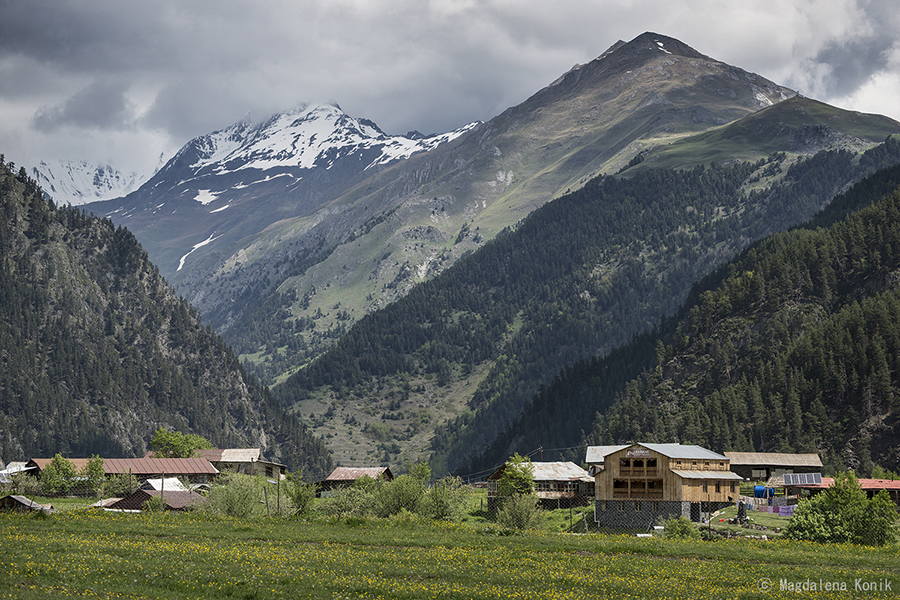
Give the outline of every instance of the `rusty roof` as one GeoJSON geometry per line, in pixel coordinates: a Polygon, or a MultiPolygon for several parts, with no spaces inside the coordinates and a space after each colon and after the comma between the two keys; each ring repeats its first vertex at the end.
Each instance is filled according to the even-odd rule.
{"type": "MultiPolygon", "coordinates": [[[[130,473],[136,476],[161,474],[174,475],[218,474],[218,470],[207,460],[203,458],[144,458],[104,458],[103,462],[105,474],[113,474],[130,473]]],[[[42,470],[51,462],[52,458],[33,458],[29,461],[42,470]]],[[[69,459],[79,471],[86,466],[90,459],[84,458],[71,458],[69,459]]]]}
{"type": "Polygon", "coordinates": [[[804,454],[778,453],[740,452],[724,452],[725,456],[729,458],[732,466],[753,466],[814,467],[821,468],[822,464],[819,455],[814,453],[804,454]]]}
{"type": "MultiPolygon", "coordinates": [[[[870,479],[857,479],[861,489],[866,491],[891,490],[896,490],[900,491],[900,480],[870,479]]],[[[817,489],[825,489],[832,486],[834,482],[834,478],[822,477],[822,484],[801,484],[791,485],[792,488],[817,489]]]]}
{"type": "Polygon", "coordinates": [[[377,480],[380,477],[392,479],[393,477],[388,467],[337,467],[332,472],[324,481],[354,481],[362,477],[367,476],[377,480]]]}

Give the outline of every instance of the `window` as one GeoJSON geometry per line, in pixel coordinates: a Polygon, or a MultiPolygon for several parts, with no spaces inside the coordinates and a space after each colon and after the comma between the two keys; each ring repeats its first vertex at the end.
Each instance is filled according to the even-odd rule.
{"type": "Polygon", "coordinates": [[[649,469],[653,469],[657,468],[657,460],[655,459],[648,459],[647,462],[647,468],[649,469]]]}
{"type": "Polygon", "coordinates": [[[721,491],[721,484],[720,482],[716,482],[715,487],[715,491],[716,493],[720,493],[721,491]]]}
{"type": "Polygon", "coordinates": [[[618,510],[621,511],[625,511],[625,501],[618,501],[618,510]]]}
{"type": "Polygon", "coordinates": [[[702,490],[704,493],[708,493],[708,484],[705,482],[703,482],[702,485],[702,490]]]}
{"type": "Polygon", "coordinates": [[[735,484],[733,481],[730,485],[730,490],[732,493],[735,492],[735,484]]]}
{"type": "Polygon", "coordinates": [[[635,459],[633,462],[633,468],[638,469],[642,469],[644,465],[642,459],[635,459]]]}
{"type": "Polygon", "coordinates": [[[620,467],[625,468],[630,468],[631,463],[630,459],[621,459],[620,462],[620,467]]]}
{"type": "Polygon", "coordinates": [[[635,500],[634,503],[634,511],[635,511],[639,512],[641,509],[641,503],[639,500],[635,500]]]}

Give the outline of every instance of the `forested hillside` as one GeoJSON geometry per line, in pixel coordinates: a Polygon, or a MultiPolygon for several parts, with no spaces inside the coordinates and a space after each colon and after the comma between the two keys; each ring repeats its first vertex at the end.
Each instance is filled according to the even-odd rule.
{"type": "Polygon", "coordinates": [[[523,415],[471,468],[489,465],[516,440],[552,447],[644,441],[694,443],[719,451],[819,452],[830,471],[850,467],[867,476],[875,464],[895,471],[900,463],[897,428],[900,423],[900,165],[878,172],[839,197],[805,227],[772,236],[750,247],[742,255],[697,286],[677,317],[665,322],[658,333],[646,334],[603,358],[581,361],[560,372],[552,384],[537,394],[523,415]],[[576,429],[591,420],[595,421],[585,438],[578,440],[576,429]]]}
{"type": "MultiPolygon", "coordinates": [[[[278,399],[315,413],[309,406],[326,406],[332,424],[336,416],[349,426],[357,425],[378,450],[374,455],[385,460],[402,453],[398,440],[412,452],[431,452],[435,472],[460,468],[484,449],[515,420],[540,385],[548,385],[559,369],[586,357],[602,355],[675,312],[694,282],[754,240],[808,219],[842,187],[881,166],[900,161],[900,143],[893,139],[859,157],[848,151],[827,151],[789,164],[783,153],[762,161],[684,170],[646,170],[630,178],[602,177],[534,212],[519,225],[391,306],[364,318],[321,358],[274,390],[278,399]]],[[[590,419],[576,426],[575,435],[589,426],[590,419]]]]}
{"type": "Polygon", "coordinates": [[[245,375],[234,353],[200,319],[198,313],[168,287],[130,232],[71,207],[55,207],[22,168],[18,173],[0,157],[0,382],[0,457],[5,461],[52,455],[122,457],[143,456],[155,429],[163,427],[199,434],[221,447],[262,446],[266,455],[316,475],[330,468],[330,459],[322,441],[313,437],[303,424],[272,403],[266,391],[245,375]]]}

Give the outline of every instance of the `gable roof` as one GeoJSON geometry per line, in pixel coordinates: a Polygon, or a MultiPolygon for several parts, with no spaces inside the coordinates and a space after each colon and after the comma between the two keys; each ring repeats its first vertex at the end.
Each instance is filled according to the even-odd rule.
{"type": "Polygon", "coordinates": [[[702,447],[695,445],[684,445],[676,443],[667,443],[663,444],[653,443],[639,443],[634,445],[642,446],[669,458],[696,460],[728,460],[726,456],[717,453],[702,447]]]}
{"type": "Polygon", "coordinates": [[[729,458],[732,466],[764,466],[787,467],[814,467],[821,468],[822,464],[819,455],[814,453],[808,454],[773,453],[743,452],[724,452],[725,456],[729,458]]]}
{"type": "MultiPolygon", "coordinates": [[[[107,475],[115,474],[130,473],[138,477],[163,474],[172,475],[197,475],[201,474],[214,475],[219,472],[208,460],[201,458],[146,458],[121,458],[103,459],[104,470],[107,475]]],[[[53,458],[33,458],[28,462],[43,471],[53,458]]],[[[78,470],[84,469],[90,459],[84,458],[71,458],[70,460],[78,470]]]]}
{"type": "MultiPolygon", "coordinates": [[[[586,471],[572,462],[564,461],[556,462],[532,462],[534,481],[574,481],[593,482],[594,480],[586,471]]],[[[488,477],[488,480],[499,480],[507,464],[503,464],[488,477]]]]}
{"type": "Polygon", "coordinates": [[[324,481],[347,481],[351,482],[362,477],[367,476],[376,479],[382,478],[392,479],[393,477],[388,467],[337,467],[332,472],[324,481]]]}
{"type": "Polygon", "coordinates": [[[170,491],[189,491],[177,477],[168,477],[164,479],[160,478],[155,478],[147,479],[145,483],[141,486],[141,489],[150,490],[163,490],[168,493],[170,491]]]}
{"type": "Polygon", "coordinates": [[[621,445],[591,446],[587,446],[586,453],[585,462],[589,464],[601,464],[605,462],[605,457],[622,449],[628,448],[631,444],[625,444],[621,445]]]}

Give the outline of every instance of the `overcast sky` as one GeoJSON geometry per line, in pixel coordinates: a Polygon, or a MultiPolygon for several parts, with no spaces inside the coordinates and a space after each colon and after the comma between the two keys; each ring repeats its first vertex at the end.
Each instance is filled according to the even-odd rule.
{"type": "Polygon", "coordinates": [[[161,153],[167,158],[192,137],[223,128],[249,115],[254,121],[305,103],[335,101],[351,116],[369,118],[389,133],[448,131],[475,120],[487,120],[532,95],[574,65],[594,59],[619,39],[627,41],[646,31],[672,36],[709,56],[759,74],[811,97],[845,108],[900,117],[900,11],[895,0],[555,0],[29,0],[0,0],[0,154],[28,168],[41,159],[106,161],[123,170],[153,170],[161,153]]]}

